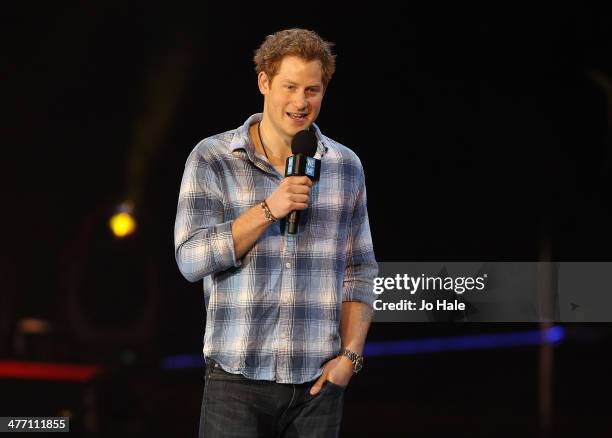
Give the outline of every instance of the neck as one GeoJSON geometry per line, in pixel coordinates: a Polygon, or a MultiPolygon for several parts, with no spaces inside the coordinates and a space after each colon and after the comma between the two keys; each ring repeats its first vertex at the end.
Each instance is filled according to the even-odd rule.
{"type": "Polygon", "coordinates": [[[260,129],[261,139],[265,148],[275,156],[284,159],[291,155],[291,139],[285,138],[279,134],[272,128],[271,123],[267,121],[265,115],[260,123],[260,129]]]}

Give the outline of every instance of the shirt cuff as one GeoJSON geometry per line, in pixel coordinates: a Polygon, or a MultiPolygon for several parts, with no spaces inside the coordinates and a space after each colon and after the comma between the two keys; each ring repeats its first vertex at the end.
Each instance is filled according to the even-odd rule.
{"type": "Polygon", "coordinates": [[[343,296],[343,302],[348,301],[356,301],[364,303],[372,306],[375,299],[375,295],[373,291],[372,284],[365,282],[361,282],[358,285],[354,284],[349,285],[345,283],[344,287],[343,296]]]}
{"type": "Polygon", "coordinates": [[[241,261],[236,259],[233,236],[231,228],[232,226],[233,220],[231,221],[225,222],[215,225],[212,240],[216,262],[223,269],[227,269],[231,267],[241,267],[241,261]]]}

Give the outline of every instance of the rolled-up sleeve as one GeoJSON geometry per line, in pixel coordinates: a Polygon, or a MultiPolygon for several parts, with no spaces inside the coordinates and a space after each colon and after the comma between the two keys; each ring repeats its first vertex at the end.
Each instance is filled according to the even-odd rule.
{"type": "Polygon", "coordinates": [[[373,287],[373,281],[378,273],[378,265],[375,259],[367,210],[367,200],[364,175],[361,169],[358,191],[355,200],[355,205],[349,228],[347,248],[347,255],[345,267],[343,286],[343,301],[358,301],[372,305],[374,300],[373,287]]]}
{"type": "Polygon", "coordinates": [[[222,190],[219,181],[219,177],[210,164],[206,163],[196,148],[190,155],[186,163],[180,189],[174,233],[175,247],[175,257],[180,271],[187,280],[194,282],[214,273],[240,266],[240,261],[236,260],[232,233],[231,229],[232,221],[224,221],[224,210],[222,190]]]}

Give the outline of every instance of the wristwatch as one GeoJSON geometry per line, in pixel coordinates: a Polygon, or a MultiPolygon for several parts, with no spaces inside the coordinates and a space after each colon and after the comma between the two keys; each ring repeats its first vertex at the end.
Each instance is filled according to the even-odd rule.
{"type": "Polygon", "coordinates": [[[343,349],[341,353],[342,356],[346,356],[353,364],[353,373],[357,373],[362,369],[363,365],[363,356],[351,351],[347,349],[343,349]]]}

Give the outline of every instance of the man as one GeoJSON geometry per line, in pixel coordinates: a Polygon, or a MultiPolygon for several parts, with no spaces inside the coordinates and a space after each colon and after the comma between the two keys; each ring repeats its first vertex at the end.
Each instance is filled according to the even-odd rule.
{"type": "Polygon", "coordinates": [[[368,220],[363,169],[357,156],[344,146],[322,135],[314,122],[319,113],[323,96],[336,66],[330,45],[314,32],[301,29],[289,29],[268,36],[254,55],[259,88],[264,98],[263,114],[254,114],[239,128],[202,140],[188,157],[180,191],[175,229],[176,260],[182,273],[189,281],[203,280],[207,316],[203,350],[207,365],[199,436],[214,437],[222,436],[243,437],[266,436],[334,437],[339,434],[344,390],[353,373],[361,369],[363,347],[370,322],[373,278],[377,273],[368,220]],[[315,158],[321,160],[321,179],[314,184],[308,177],[284,177],[285,159],[291,155],[291,142],[297,131],[314,129],[318,142],[315,158]],[[279,224],[292,210],[302,210],[297,234],[287,234],[279,224]]]}

